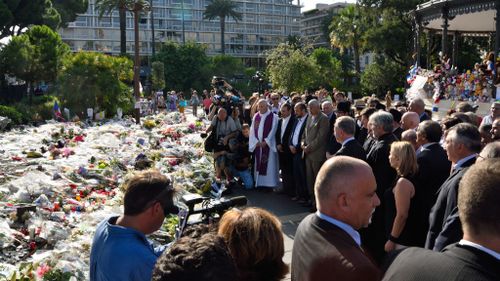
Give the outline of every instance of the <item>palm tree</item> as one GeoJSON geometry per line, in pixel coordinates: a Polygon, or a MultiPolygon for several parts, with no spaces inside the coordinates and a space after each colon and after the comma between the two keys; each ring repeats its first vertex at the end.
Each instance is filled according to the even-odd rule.
{"type": "MultiPolygon", "coordinates": [[[[136,101],[139,101],[140,97],[139,85],[140,65],[139,48],[140,50],[139,39],[139,20],[141,13],[150,9],[150,2],[146,0],[126,0],[126,9],[134,14],[134,39],[135,43],[134,50],[134,94],[136,101]]],[[[139,124],[140,122],[140,109],[136,108],[135,111],[136,123],[139,124]]]]}
{"type": "Polygon", "coordinates": [[[204,19],[212,20],[218,17],[220,19],[221,41],[221,53],[225,55],[225,42],[224,38],[225,30],[225,23],[226,17],[230,17],[237,21],[242,19],[242,14],[236,11],[237,4],[231,0],[212,0],[210,4],[206,8],[204,15],[204,19]]]}
{"type": "Polygon", "coordinates": [[[102,18],[106,14],[111,14],[114,10],[118,9],[119,14],[120,30],[120,51],[121,55],[125,55],[127,53],[126,46],[126,18],[127,4],[131,1],[125,0],[96,0],[95,4],[99,13],[99,18],[102,18]]]}
{"type": "Polygon", "coordinates": [[[355,6],[348,6],[341,11],[338,15],[334,17],[329,27],[330,31],[330,38],[332,47],[338,48],[345,52],[348,49],[353,49],[354,55],[355,70],[358,75],[360,72],[360,60],[359,62],[360,51],[364,49],[364,44],[362,40],[362,36],[364,31],[364,23],[362,17],[361,18],[359,8],[355,6]]]}

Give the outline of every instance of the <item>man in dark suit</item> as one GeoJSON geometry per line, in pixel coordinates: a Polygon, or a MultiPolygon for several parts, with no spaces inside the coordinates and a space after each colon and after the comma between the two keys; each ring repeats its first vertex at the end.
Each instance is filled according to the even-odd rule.
{"type": "Polygon", "coordinates": [[[302,146],[305,162],[307,187],[309,192],[310,200],[307,205],[308,206],[314,208],[315,203],[314,196],[314,183],[317,175],[326,158],[326,146],[329,128],[329,122],[327,116],[320,111],[320,103],[316,100],[311,100],[308,104],[310,116],[307,121],[305,130],[302,136],[302,146]]]}
{"type": "Polygon", "coordinates": [[[417,180],[418,183],[416,188],[423,197],[425,204],[423,207],[423,217],[427,219],[427,221],[423,227],[428,228],[428,220],[430,211],[436,200],[439,188],[449,176],[451,168],[451,162],[449,161],[446,153],[439,143],[442,136],[442,129],[439,123],[435,121],[427,120],[420,124],[416,132],[418,149],[417,154],[418,169],[417,180]]]}
{"type": "MultiPolygon", "coordinates": [[[[372,114],[369,119],[368,125],[376,141],[372,146],[367,156],[367,162],[372,167],[377,183],[377,194],[379,198],[383,198],[385,191],[393,187],[396,177],[396,172],[390,165],[389,161],[390,145],[398,139],[393,135],[393,118],[389,112],[379,111],[372,114]]],[[[362,234],[364,243],[377,262],[381,262],[385,253],[384,246],[387,240],[385,236],[384,203],[383,199],[380,207],[376,211],[373,217],[373,222],[362,234]]]]}
{"type": "Polygon", "coordinates": [[[402,139],[401,136],[404,130],[401,126],[400,121],[401,123],[402,113],[396,109],[392,108],[389,111],[393,117],[393,124],[394,128],[393,129],[393,133],[399,141],[400,140],[402,139]]]}
{"type": "Polygon", "coordinates": [[[329,130],[327,139],[328,141],[328,145],[326,157],[328,158],[330,157],[336,152],[340,149],[341,145],[336,140],[333,134],[334,125],[337,117],[334,111],[333,105],[331,101],[325,100],[321,105],[321,109],[324,114],[327,115],[329,122],[329,130]]]}
{"type": "Polygon", "coordinates": [[[477,153],[479,153],[481,148],[481,138],[478,129],[473,125],[466,123],[461,123],[456,125],[449,130],[445,140],[445,147],[448,158],[453,164],[451,174],[441,186],[435,203],[431,210],[429,218],[429,230],[427,236],[425,247],[432,250],[440,251],[448,245],[457,242],[462,235],[461,224],[457,214],[457,198],[460,181],[469,167],[475,163],[477,153]]]}
{"type": "Polygon", "coordinates": [[[351,117],[347,116],[343,116],[338,118],[335,124],[334,129],[334,134],[337,141],[342,144],[341,149],[336,152],[334,156],[348,156],[356,158],[361,160],[366,161],[366,153],[362,146],[355,140],[354,135],[356,129],[356,125],[355,120],[351,117]]]}
{"type": "Polygon", "coordinates": [[[295,195],[295,189],[293,181],[293,156],[290,150],[289,143],[290,135],[291,135],[295,120],[295,116],[291,114],[292,109],[290,103],[285,103],[280,107],[281,117],[279,120],[275,138],[276,142],[279,159],[279,165],[281,172],[283,188],[281,192],[288,195],[293,196],[295,195]]]}
{"type": "Polygon", "coordinates": [[[339,156],[330,159],[321,167],[315,186],[318,212],[307,217],[300,223],[295,236],[292,256],[291,279],[295,281],[310,281],[339,280],[349,281],[360,280],[366,281],[379,280],[380,276],[377,268],[362,250],[360,236],[357,230],[368,225],[374,209],[379,205],[380,201],[376,193],[376,182],[371,168],[363,161],[351,157],[339,156]]]}
{"type": "Polygon", "coordinates": [[[292,200],[296,200],[300,203],[304,203],[309,200],[309,196],[306,185],[305,163],[302,156],[301,139],[304,132],[308,117],[307,109],[306,105],[302,102],[298,102],[294,107],[295,114],[296,118],[293,126],[289,140],[289,148],[293,158],[293,176],[295,188],[295,197],[292,198],[292,200]]]}
{"type": "Polygon", "coordinates": [[[437,252],[419,248],[409,248],[401,252],[394,260],[386,272],[383,280],[428,281],[438,281],[442,280],[451,281],[465,280],[478,281],[489,281],[500,280],[500,225],[498,221],[498,214],[500,214],[500,184],[500,162],[493,159],[487,159],[471,167],[465,174],[460,183],[458,199],[458,211],[464,235],[458,243],[447,247],[441,252],[437,252]]]}

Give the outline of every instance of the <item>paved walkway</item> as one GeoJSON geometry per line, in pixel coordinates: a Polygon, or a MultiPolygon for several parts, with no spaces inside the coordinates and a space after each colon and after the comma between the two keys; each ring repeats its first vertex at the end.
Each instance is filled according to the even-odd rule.
{"type": "MultiPolygon", "coordinates": [[[[308,209],[291,200],[289,196],[272,193],[266,193],[253,190],[248,191],[237,189],[232,196],[243,195],[247,197],[248,201],[248,206],[260,207],[269,211],[276,215],[281,221],[284,234],[285,254],[283,259],[286,264],[291,264],[293,242],[296,230],[301,220],[309,214],[308,209]]],[[[284,280],[290,280],[290,275],[289,273],[284,280]]]]}

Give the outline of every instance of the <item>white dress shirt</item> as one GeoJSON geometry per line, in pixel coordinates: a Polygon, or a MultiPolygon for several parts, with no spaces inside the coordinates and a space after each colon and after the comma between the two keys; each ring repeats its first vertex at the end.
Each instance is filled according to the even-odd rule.
{"type": "Polygon", "coordinates": [[[291,115],[290,115],[287,117],[282,119],[281,129],[280,140],[282,140],[287,126],[291,117],[291,115]]]}
{"type": "Polygon", "coordinates": [[[342,146],[345,146],[349,141],[354,140],[356,139],[354,137],[350,137],[348,138],[347,139],[343,141],[342,146]]]}
{"type": "Polygon", "coordinates": [[[500,253],[494,251],[490,249],[478,244],[467,240],[461,239],[459,242],[460,245],[463,245],[472,247],[484,252],[492,256],[498,260],[500,261],[500,253]]]}
{"type": "Polygon", "coordinates": [[[456,163],[453,167],[453,169],[456,169],[461,167],[464,163],[473,158],[477,157],[477,154],[473,153],[475,154],[472,154],[468,156],[463,158],[456,162],[456,163]]]}
{"type": "Polygon", "coordinates": [[[297,119],[297,124],[294,131],[292,139],[292,145],[294,146],[298,146],[300,141],[299,137],[302,126],[306,119],[308,115],[307,114],[302,117],[298,118],[297,119]]]}

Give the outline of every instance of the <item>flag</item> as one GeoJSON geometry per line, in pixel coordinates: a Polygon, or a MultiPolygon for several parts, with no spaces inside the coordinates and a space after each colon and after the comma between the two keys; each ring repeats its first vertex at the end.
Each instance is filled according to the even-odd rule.
{"type": "Polygon", "coordinates": [[[408,73],[407,78],[406,76],[407,82],[410,86],[411,85],[415,79],[416,75],[417,77],[418,69],[418,65],[416,61],[415,63],[411,68],[408,73]]]}
{"type": "Polygon", "coordinates": [[[59,106],[56,100],[54,103],[54,104],[53,108],[54,112],[58,112],[61,113],[59,106]]]}

